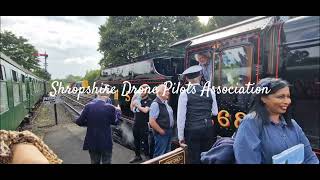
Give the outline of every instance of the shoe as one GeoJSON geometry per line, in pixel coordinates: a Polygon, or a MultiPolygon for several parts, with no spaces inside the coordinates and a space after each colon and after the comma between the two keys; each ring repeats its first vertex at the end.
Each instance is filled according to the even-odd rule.
{"type": "Polygon", "coordinates": [[[130,163],[134,163],[137,162],[142,161],[142,157],[140,156],[135,156],[131,161],[130,159],[130,163]]]}

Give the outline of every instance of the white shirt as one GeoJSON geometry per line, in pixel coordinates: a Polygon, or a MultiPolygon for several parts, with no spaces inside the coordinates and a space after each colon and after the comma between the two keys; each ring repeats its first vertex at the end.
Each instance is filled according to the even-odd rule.
{"type": "MultiPolygon", "coordinates": [[[[182,92],[181,93],[179,97],[178,104],[177,119],[177,123],[178,137],[179,141],[184,140],[184,131],[186,118],[187,104],[188,99],[186,90],[182,92]]],[[[212,98],[213,101],[211,110],[213,115],[217,115],[218,114],[218,110],[215,93],[214,92],[211,88],[210,90],[212,98]]],[[[201,85],[198,83],[194,84],[191,85],[201,85]]],[[[204,95],[206,94],[205,92],[204,95]]]]}

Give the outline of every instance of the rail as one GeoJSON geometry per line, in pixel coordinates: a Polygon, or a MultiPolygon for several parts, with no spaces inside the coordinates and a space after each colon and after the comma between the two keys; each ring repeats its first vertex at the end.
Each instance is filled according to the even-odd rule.
{"type": "Polygon", "coordinates": [[[77,110],[74,108],[72,108],[74,107],[66,102],[64,102],[66,105],[78,115],[82,114],[77,110]]]}
{"type": "Polygon", "coordinates": [[[70,100],[74,102],[79,104],[80,105],[84,107],[85,105],[67,96],[63,95],[63,97],[65,97],[70,100]]]}

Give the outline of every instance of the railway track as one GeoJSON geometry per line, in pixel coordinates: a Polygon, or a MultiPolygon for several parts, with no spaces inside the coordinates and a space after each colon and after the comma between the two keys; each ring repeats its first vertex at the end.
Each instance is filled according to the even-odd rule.
{"type": "Polygon", "coordinates": [[[63,101],[64,99],[64,104],[69,108],[75,113],[77,114],[75,115],[80,115],[83,108],[84,108],[85,104],[82,100],[81,102],[77,101],[74,97],[73,99],[72,96],[62,95],[63,101]]]}

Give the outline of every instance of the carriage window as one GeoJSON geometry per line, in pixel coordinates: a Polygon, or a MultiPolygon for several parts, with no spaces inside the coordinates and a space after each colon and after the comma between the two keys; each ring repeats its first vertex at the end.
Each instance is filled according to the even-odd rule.
{"type": "Polygon", "coordinates": [[[154,60],[154,65],[157,72],[163,75],[168,76],[173,76],[179,74],[181,74],[183,71],[183,58],[157,58],[155,59],[154,60]]]}
{"type": "Polygon", "coordinates": [[[25,77],[22,73],[21,75],[21,79],[22,83],[25,83],[25,77]]]}
{"type": "Polygon", "coordinates": [[[36,80],[33,80],[33,91],[36,92],[36,80]]]}
{"type": "Polygon", "coordinates": [[[26,88],[25,81],[25,77],[22,73],[21,75],[21,81],[23,82],[22,85],[22,96],[24,102],[26,99],[26,88]]]}
{"type": "Polygon", "coordinates": [[[16,71],[12,70],[12,74],[13,80],[14,82],[18,82],[17,73],[16,71]]]}
{"type": "Polygon", "coordinates": [[[0,113],[7,111],[9,109],[8,104],[7,89],[6,82],[0,81],[0,94],[1,98],[0,102],[1,100],[0,109],[0,113]]]}
{"type": "Polygon", "coordinates": [[[27,98],[26,97],[26,85],[24,84],[22,84],[22,92],[23,98],[22,96],[23,100],[24,102],[27,98]]]}
{"type": "Polygon", "coordinates": [[[20,102],[20,97],[19,88],[19,84],[17,83],[13,83],[13,90],[14,102],[14,106],[18,105],[20,102]]]}
{"type": "Polygon", "coordinates": [[[37,93],[39,88],[38,87],[38,80],[36,80],[36,90],[35,90],[37,93]]]}
{"type": "Polygon", "coordinates": [[[220,77],[221,85],[226,86],[241,86],[247,83],[251,80],[251,76],[252,56],[252,47],[248,46],[249,47],[244,47],[240,46],[242,47],[237,47],[229,49],[226,49],[221,52],[221,72],[220,77]]]}
{"type": "Polygon", "coordinates": [[[13,70],[12,70],[13,83],[13,90],[14,102],[14,106],[18,105],[21,102],[20,97],[20,88],[19,86],[17,72],[13,70]]]}
{"type": "Polygon", "coordinates": [[[5,73],[4,66],[1,65],[0,72],[0,80],[5,80],[5,73]]]}

